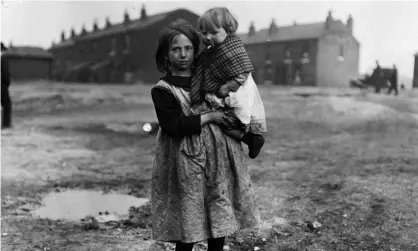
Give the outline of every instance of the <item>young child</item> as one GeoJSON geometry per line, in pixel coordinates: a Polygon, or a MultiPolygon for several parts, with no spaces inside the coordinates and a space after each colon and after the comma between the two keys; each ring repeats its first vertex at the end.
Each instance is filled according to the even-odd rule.
{"type": "Polygon", "coordinates": [[[212,8],[205,12],[198,20],[197,28],[202,37],[204,44],[208,47],[202,51],[198,59],[194,75],[193,74],[190,96],[192,105],[198,104],[205,100],[209,102],[214,109],[222,109],[233,108],[234,114],[242,124],[239,128],[224,128],[224,133],[245,143],[249,149],[249,157],[253,159],[257,157],[264,143],[264,137],[258,133],[267,132],[265,113],[262,101],[256,85],[251,75],[253,68],[242,42],[235,34],[238,27],[238,23],[227,8],[212,8]]]}

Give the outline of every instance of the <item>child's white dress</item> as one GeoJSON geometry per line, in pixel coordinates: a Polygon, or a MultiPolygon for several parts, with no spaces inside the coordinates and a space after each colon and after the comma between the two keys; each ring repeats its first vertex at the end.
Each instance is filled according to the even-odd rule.
{"type": "Polygon", "coordinates": [[[236,92],[229,92],[229,95],[225,99],[219,98],[213,93],[207,93],[205,97],[212,107],[216,109],[220,107],[229,107],[234,108],[234,112],[236,116],[243,124],[247,126],[248,130],[254,133],[263,133],[267,132],[267,128],[265,112],[264,106],[256,84],[250,73],[247,79],[242,86],[240,86],[236,92]]]}

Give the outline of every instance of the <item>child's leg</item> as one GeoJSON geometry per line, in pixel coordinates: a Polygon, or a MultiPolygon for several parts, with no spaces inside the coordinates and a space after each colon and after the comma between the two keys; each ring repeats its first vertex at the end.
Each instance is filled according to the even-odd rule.
{"type": "Polygon", "coordinates": [[[224,129],[223,132],[227,135],[237,140],[241,141],[245,134],[244,130],[240,129],[224,129]]]}
{"type": "Polygon", "coordinates": [[[223,132],[227,135],[233,138],[241,141],[247,145],[249,149],[249,156],[251,159],[255,159],[259,154],[264,144],[264,137],[261,135],[252,133],[250,131],[246,133],[243,129],[224,129],[223,132]]]}

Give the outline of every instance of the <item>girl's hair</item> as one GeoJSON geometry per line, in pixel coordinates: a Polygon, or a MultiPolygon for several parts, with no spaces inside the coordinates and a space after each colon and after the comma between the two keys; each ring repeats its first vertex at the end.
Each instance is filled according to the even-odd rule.
{"type": "Polygon", "coordinates": [[[198,19],[197,23],[197,27],[198,31],[212,31],[216,28],[224,28],[227,33],[233,34],[237,31],[238,27],[238,22],[229,11],[226,7],[216,7],[208,10],[198,19]]]}
{"type": "Polygon", "coordinates": [[[168,25],[160,32],[155,56],[156,64],[158,71],[165,73],[169,72],[169,63],[167,58],[170,45],[176,36],[182,34],[186,36],[192,43],[194,48],[195,56],[195,60],[199,50],[200,39],[198,34],[192,26],[186,21],[182,19],[178,19],[168,25]]]}

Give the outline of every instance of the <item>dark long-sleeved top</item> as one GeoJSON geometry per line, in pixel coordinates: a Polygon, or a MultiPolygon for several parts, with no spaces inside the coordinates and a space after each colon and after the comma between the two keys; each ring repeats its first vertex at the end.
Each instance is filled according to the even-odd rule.
{"type": "MultiPolygon", "coordinates": [[[[201,132],[201,115],[196,115],[186,116],[182,114],[180,105],[174,95],[163,88],[155,87],[151,91],[152,99],[154,104],[157,117],[162,131],[171,137],[176,138],[198,134],[201,132]]],[[[167,74],[163,79],[171,85],[189,90],[191,85],[190,77],[171,76],[171,74],[167,74]]]]}
{"type": "Polygon", "coordinates": [[[1,54],[1,86],[2,90],[5,89],[9,88],[10,82],[10,75],[8,61],[3,54],[2,56],[1,54]]]}

